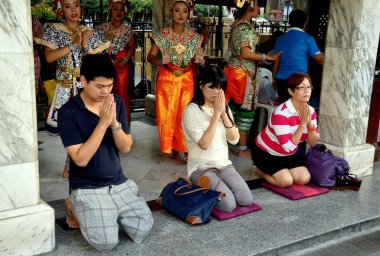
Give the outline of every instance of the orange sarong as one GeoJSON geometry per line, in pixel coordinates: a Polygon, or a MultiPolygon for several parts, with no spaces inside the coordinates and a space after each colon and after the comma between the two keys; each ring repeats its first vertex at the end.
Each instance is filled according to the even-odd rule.
{"type": "Polygon", "coordinates": [[[225,66],[224,70],[227,81],[227,88],[225,94],[227,104],[231,99],[237,104],[242,104],[243,102],[246,88],[247,80],[247,74],[243,71],[236,69],[225,66]]]}
{"type": "MultiPolygon", "coordinates": [[[[121,96],[125,104],[127,113],[128,124],[130,125],[131,123],[131,117],[130,100],[130,96],[128,88],[129,78],[129,63],[124,63],[126,64],[122,67],[121,67],[115,63],[114,65],[117,72],[117,76],[115,77],[112,92],[117,95],[121,96]]],[[[122,58],[126,56],[126,50],[124,50],[116,54],[115,60],[116,59],[122,58]]]]}
{"type": "Polygon", "coordinates": [[[179,68],[171,64],[166,67],[162,66],[159,69],[156,85],[156,108],[158,132],[161,152],[166,153],[172,153],[172,149],[180,152],[187,152],[185,141],[185,136],[182,127],[182,114],[184,109],[190,102],[194,93],[194,82],[196,71],[192,62],[190,62],[186,68],[179,68]],[[183,72],[183,75],[178,74],[183,72]]]}

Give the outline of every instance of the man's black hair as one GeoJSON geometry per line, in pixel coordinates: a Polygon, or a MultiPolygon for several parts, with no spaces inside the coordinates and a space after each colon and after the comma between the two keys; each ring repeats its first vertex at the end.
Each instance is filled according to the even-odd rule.
{"type": "Polygon", "coordinates": [[[289,15],[289,21],[290,27],[297,27],[302,29],[306,23],[307,19],[307,16],[305,12],[301,10],[297,9],[295,10],[293,10],[289,15]]]}
{"type": "Polygon", "coordinates": [[[96,79],[97,77],[114,78],[116,77],[117,73],[117,72],[113,64],[108,56],[104,54],[88,54],[90,55],[85,55],[82,60],[82,64],[80,70],[80,75],[85,77],[88,83],[89,82],[96,79]]]}

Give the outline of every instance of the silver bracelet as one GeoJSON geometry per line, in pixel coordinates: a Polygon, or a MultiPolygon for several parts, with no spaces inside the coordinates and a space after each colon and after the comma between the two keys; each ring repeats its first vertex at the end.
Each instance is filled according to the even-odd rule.
{"type": "Polygon", "coordinates": [[[69,43],[68,45],[69,49],[73,52],[76,50],[77,46],[73,45],[75,44],[69,43]]]}
{"type": "Polygon", "coordinates": [[[263,53],[262,52],[262,57],[261,61],[265,61],[267,59],[267,55],[263,53]]]}
{"type": "Polygon", "coordinates": [[[83,51],[83,52],[87,53],[89,51],[89,47],[87,44],[87,47],[83,47],[82,45],[83,51]]]}

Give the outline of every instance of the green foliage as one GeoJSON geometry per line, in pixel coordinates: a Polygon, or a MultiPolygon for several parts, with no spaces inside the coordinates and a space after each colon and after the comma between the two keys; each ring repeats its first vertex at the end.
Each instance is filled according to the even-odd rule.
{"type": "MultiPolygon", "coordinates": [[[[91,16],[91,17],[95,18],[100,18],[100,0],[81,0],[81,12],[83,17],[91,16]]],[[[103,18],[106,18],[108,14],[108,0],[103,0],[103,18]]]]}
{"type": "MultiPolygon", "coordinates": [[[[145,11],[148,16],[151,16],[152,10],[152,0],[129,0],[130,4],[127,9],[127,20],[131,20],[133,15],[137,18],[138,21],[141,20],[142,15],[145,11]]],[[[100,14],[100,0],[81,0],[81,8],[83,16],[84,17],[90,16],[94,18],[94,17],[99,18],[100,14]]],[[[109,15],[108,4],[108,0],[102,0],[103,4],[103,20],[106,21],[109,15]]]]}
{"type": "Polygon", "coordinates": [[[39,3],[36,3],[32,6],[31,11],[32,16],[35,17],[40,20],[42,19],[49,20],[53,20],[57,19],[57,15],[56,15],[55,11],[52,6],[52,1],[44,0],[39,3]]]}
{"type": "Polygon", "coordinates": [[[152,13],[152,0],[130,0],[130,6],[129,8],[132,12],[137,13],[152,13]]]}
{"type": "Polygon", "coordinates": [[[152,10],[152,0],[129,0],[130,4],[128,8],[127,16],[129,20],[132,20],[132,17],[135,22],[142,22],[144,15],[147,22],[147,18],[151,20],[152,10]]]}
{"type": "Polygon", "coordinates": [[[208,16],[210,17],[214,17],[212,16],[218,17],[219,15],[219,8],[218,6],[210,5],[211,6],[200,4],[196,4],[194,8],[194,15],[198,15],[196,14],[201,13],[206,17],[208,16]]]}
{"type": "MultiPolygon", "coordinates": [[[[142,17],[143,17],[145,13],[145,20],[151,19],[152,9],[152,0],[129,0],[130,4],[127,9],[127,20],[131,20],[133,16],[136,22],[142,21],[142,17]]],[[[102,10],[102,16],[104,21],[106,21],[109,14],[108,5],[108,0],[102,0],[103,6],[101,11],[100,4],[101,0],[80,0],[81,6],[82,17],[90,16],[94,19],[100,19],[100,13],[102,10]]],[[[38,18],[42,16],[44,12],[38,9],[40,5],[49,6],[53,6],[54,0],[31,0],[31,5],[33,6],[38,5],[38,8],[32,8],[32,14],[38,18]]],[[[57,18],[55,13],[56,11],[55,5],[54,8],[51,8],[51,12],[45,14],[47,20],[53,20],[57,18]],[[54,15],[53,17],[52,12],[54,15]]]]}

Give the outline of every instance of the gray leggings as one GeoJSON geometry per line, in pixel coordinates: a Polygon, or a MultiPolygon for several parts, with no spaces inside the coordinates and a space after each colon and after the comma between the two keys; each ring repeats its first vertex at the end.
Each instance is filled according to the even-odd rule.
{"type": "Polygon", "coordinates": [[[216,208],[221,211],[226,212],[232,212],[238,205],[243,206],[250,206],[253,202],[253,196],[249,188],[244,180],[232,165],[227,166],[219,169],[215,168],[200,168],[193,172],[190,178],[191,182],[196,182],[201,175],[209,177],[211,182],[211,189],[224,192],[227,196],[217,203],[216,208]],[[208,171],[204,173],[205,169],[209,169],[208,171]],[[219,181],[220,181],[219,185],[215,188],[219,181]],[[220,172],[220,176],[219,178],[218,172],[220,172]]]}

